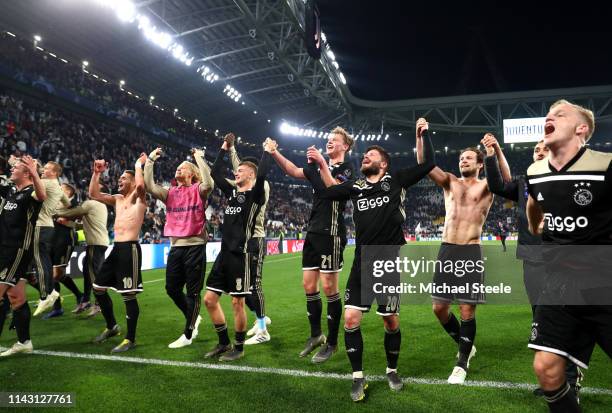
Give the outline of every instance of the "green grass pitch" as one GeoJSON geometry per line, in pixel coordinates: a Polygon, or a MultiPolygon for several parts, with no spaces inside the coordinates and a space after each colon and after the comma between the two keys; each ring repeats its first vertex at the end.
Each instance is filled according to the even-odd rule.
{"type": "MultiPolygon", "coordinates": [[[[164,287],[164,270],[144,271],[145,291],[139,296],[140,312],[136,349],[120,357],[139,358],[131,363],[114,359],[75,358],[73,353],[109,356],[110,349],[122,338],[114,338],[100,345],[93,345],[90,340],[104,328],[103,318],[80,319],[69,313],[75,304],[74,297],[64,289],[66,315],[50,320],[33,319],[31,329],[35,350],[72,353],[65,356],[46,354],[24,355],[0,360],[2,379],[0,391],[41,392],[71,392],[75,394],[76,412],[135,412],[236,411],[248,412],[353,411],[470,412],[547,412],[544,401],[533,396],[526,384],[536,384],[531,367],[533,354],[526,346],[530,330],[531,311],[528,305],[484,305],[478,308],[477,355],[472,361],[467,381],[479,381],[482,385],[454,387],[443,384],[454,366],[456,347],[437,322],[429,305],[403,305],[401,311],[402,347],[399,369],[401,376],[424,380],[408,382],[401,393],[391,393],[385,381],[371,381],[366,401],[356,405],[350,401],[350,367],[344,349],[341,329],[339,352],[325,365],[313,365],[308,358],[302,359],[297,356],[309,333],[301,275],[301,254],[266,257],[263,280],[267,311],[272,320],[270,331],[273,340],[265,344],[246,347],[245,358],[234,364],[235,370],[214,369],[202,355],[216,344],[217,338],[204,307],[200,335],[190,347],[172,350],[166,346],[181,334],[183,317],[166,294],[164,287]],[[182,365],[162,364],[160,360],[200,364],[182,365]],[[322,373],[321,377],[305,376],[301,372],[322,373]],[[270,369],[248,371],[247,366],[270,369]],[[503,388],[493,388],[501,382],[503,388]]],[[[584,383],[585,388],[605,389],[596,393],[583,392],[581,399],[584,412],[612,412],[612,364],[600,349],[596,349],[584,383]]],[[[365,345],[364,366],[366,375],[385,375],[382,320],[372,312],[364,316],[362,327],[365,345]]],[[[125,332],[124,307],[120,297],[111,292],[118,321],[125,332]]],[[[353,248],[347,248],[340,286],[343,291],[353,257],[353,248]]],[[[14,331],[5,330],[0,340],[0,347],[8,347],[16,340],[14,331]]],[[[223,296],[222,301],[233,340],[233,328],[229,298],[223,296]]],[[[34,289],[29,288],[30,300],[37,299],[34,289]]],[[[508,256],[514,256],[514,245],[509,246],[508,256]]],[[[249,313],[249,328],[254,316],[249,313]]],[[[50,407],[45,411],[63,410],[50,407]]]]}

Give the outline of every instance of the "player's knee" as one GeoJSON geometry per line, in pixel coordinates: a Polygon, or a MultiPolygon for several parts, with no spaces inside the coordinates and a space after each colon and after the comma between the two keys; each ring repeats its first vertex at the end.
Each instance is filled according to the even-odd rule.
{"type": "Polygon", "coordinates": [[[8,292],[8,298],[12,309],[16,309],[20,307],[24,304],[26,303],[26,298],[25,294],[21,294],[17,291],[12,291],[12,290],[8,292]]]}
{"type": "Polygon", "coordinates": [[[204,303],[205,307],[209,309],[213,309],[216,308],[218,300],[218,298],[212,295],[210,294],[212,293],[207,293],[204,298],[204,303]]]}
{"type": "Polygon", "coordinates": [[[304,280],[303,282],[303,286],[305,293],[309,294],[313,294],[317,292],[318,292],[318,287],[316,283],[309,281],[304,280]]]}
{"type": "Polygon", "coordinates": [[[448,313],[449,309],[448,305],[436,303],[434,303],[432,307],[433,311],[437,318],[441,320],[445,319],[445,321],[448,317],[448,313]]]}
{"type": "Polygon", "coordinates": [[[399,318],[396,314],[392,316],[387,316],[383,317],[383,323],[386,330],[393,331],[397,330],[400,326],[399,322],[399,318]]]}
{"type": "Polygon", "coordinates": [[[547,355],[542,355],[540,351],[534,358],[533,367],[535,373],[541,386],[545,389],[550,390],[559,388],[563,383],[565,379],[565,375],[564,364],[561,358],[553,357],[547,357],[547,355]]]}
{"type": "Polygon", "coordinates": [[[464,320],[469,320],[474,318],[475,314],[475,309],[476,307],[472,305],[461,305],[460,307],[461,319],[464,320]]]}
{"type": "Polygon", "coordinates": [[[360,324],[361,317],[358,315],[354,313],[345,313],[344,318],[345,316],[345,328],[350,329],[354,328],[359,326],[360,324]]]}
{"type": "Polygon", "coordinates": [[[330,296],[332,296],[338,293],[338,289],[337,286],[330,284],[326,285],[324,285],[323,288],[324,294],[329,297],[330,296]]]}

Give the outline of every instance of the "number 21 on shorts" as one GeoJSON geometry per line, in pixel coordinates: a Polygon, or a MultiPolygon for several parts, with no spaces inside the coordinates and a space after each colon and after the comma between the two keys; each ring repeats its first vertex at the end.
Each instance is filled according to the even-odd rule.
{"type": "Polygon", "coordinates": [[[321,264],[320,268],[323,270],[327,270],[332,269],[332,258],[331,254],[329,255],[321,255],[321,264]]]}

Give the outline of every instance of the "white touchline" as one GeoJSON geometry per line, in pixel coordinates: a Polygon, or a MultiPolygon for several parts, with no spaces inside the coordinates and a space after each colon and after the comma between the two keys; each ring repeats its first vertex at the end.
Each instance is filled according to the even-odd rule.
{"type": "MultiPolygon", "coordinates": [[[[254,367],[239,365],[216,364],[195,362],[188,362],[169,360],[95,354],[39,350],[35,350],[33,354],[42,355],[81,359],[110,361],[151,365],[157,365],[177,367],[186,367],[213,370],[256,373],[271,374],[284,376],[346,380],[352,380],[352,375],[345,374],[276,368],[254,367]]],[[[535,384],[491,381],[470,381],[465,382],[464,386],[482,388],[492,388],[516,390],[531,390],[535,389],[535,384]]],[[[406,383],[426,385],[448,385],[447,381],[442,379],[431,379],[411,377],[405,377],[401,379],[406,383]]],[[[582,387],[581,393],[612,396],[612,390],[601,388],[582,387]]],[[[386,376],[367,376],[368,381],[387,381],[386,376]]],[[[7,349],[0,347],[0,352],[7,349]]]]}

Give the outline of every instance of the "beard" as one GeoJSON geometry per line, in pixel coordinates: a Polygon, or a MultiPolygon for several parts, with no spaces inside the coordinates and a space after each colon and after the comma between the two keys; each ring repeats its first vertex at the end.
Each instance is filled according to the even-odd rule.
{"type": "Polygon", "coordinates": [[[363,175],[367,177],[372,176],[379,174],[381,169],[380,164],[379,162],[372,162],[369,166],[361,168],[361,173],[362,171],[363,175]]]}
{"type": "Polygon", "coordinates": [[[460,169],[460,173],[463,178],[466,178],[477,177],[478,175],[479,170],[477,169],[464,170],[460,169]]]}

